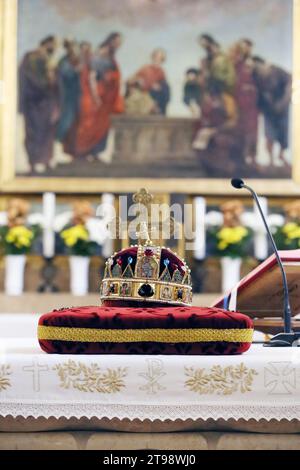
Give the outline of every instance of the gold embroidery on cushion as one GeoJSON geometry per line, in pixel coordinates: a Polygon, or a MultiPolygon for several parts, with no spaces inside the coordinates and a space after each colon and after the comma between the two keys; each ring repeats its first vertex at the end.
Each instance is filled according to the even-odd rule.
{"type": "Polygon", "coordinates": [[[198,328],[176,329],[157,328],[141,329],[107,329],[85,328],[57,327],[39,325],[38,330],[38,339],[43,340],[78,341],[83,342],[110,342],[114,343],[125,342],[148,342],[179,343],[186,342],[190,343],[199,342],[213,342],[217,341],[234,342],[252,342],[253,329],[212,329],[198,328]]]}
{"type": "Polygon", "coordinates": [[[185,382],[185,388],[189,389],[189,391],[197,393],[201,395],[213,394],[222,395],[230,395],[236,392],[246,393],[252,391],[252,384],[254,379],[254,375],[258,375],[258,372],[254,369],[249,368],[242,363],[235,366],[228,366],[224,367],[217,365],[208,370],[204,368],[185,367],[185,374],[188,378],[185,382]]]}
{"type": "Polygon", "coordinates": [[[69,360],[67,362],[55,365],[52,370],[56,370],[60,379],[60,387],[66,389],[75,389],[84,392],[90,392],[107,393],[111,394],[116,393],[125,387],[124,379],[127,375],[127,368],[123,368],[119,367],[114,369],[108,368],[104,371],[95,363],[90,364],[89,366],[79,361],[69,360]]]}
{"type": "Polygon", "coordinates": [[[11,386],[10,380],[8,376],[11,375],[11,370],[10,365],[2,364],[0,367],[0,391],[6,390],[8,387],[12,387],[11,386]]]}

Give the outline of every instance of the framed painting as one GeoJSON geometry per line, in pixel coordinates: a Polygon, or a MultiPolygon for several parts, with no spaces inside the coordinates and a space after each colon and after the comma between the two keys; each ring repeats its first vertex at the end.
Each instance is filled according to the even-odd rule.
{"type": "Polygon", "coordinates": [[[300,0],[185,0],[125,0],[120,3],[101,0],[0,0],[1,41],[0,46],[1,101],[0,120],[1,192],[41,192],[47,190],[64,193],[129,192],[145,185],[150,191],[198,194],[231,194],[230,178],[237,175],[251,180],[259,192],[266,195],[300,195],[300,0]]]}

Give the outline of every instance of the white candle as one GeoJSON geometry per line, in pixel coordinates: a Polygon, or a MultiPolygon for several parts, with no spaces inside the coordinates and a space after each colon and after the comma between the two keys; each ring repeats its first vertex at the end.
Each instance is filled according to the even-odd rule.
{"type": "Polygon", "coordinates": [[[50,258],[54,256],[55,252],[55,239],[54,224],[56,204],[56,199],[54,193],[47,192],[43,194],[43,219],[44,223],[43,230],[43,253],[44,257],[50,258]]]}
{"type": "Polygon", "coordinates": [[[206,254],[206,237],[205,224],[206,204],[206,200],[202,197],[197,197],[194,199],[195,215],[195,227],[194,250],[194,258],[198,260],[204,259],[206,254]]]}
{"type": "MultiPolygon", "coordinates": [[[[256,204],[254,204],[254,211],[257,221],[257,227],[255,231],[254,238],[254,253],[255,257],[259,260],[263,260],[267,258],[268,254],[268,241],[267,234],[256,204]]],[[[268,210],[268,202],[266,197],[260,197],[259,199],[264,215],[267,216],[268,210]]]]}
{"type": "MultiPolygon", "coordinates": [[[[114,217],[115,217],[114,202],[114,195],[109,193],[104,193],[102,196],[102,200],[101,202],[103,206],[103,218],[107,223],[111,222],[114,217]]],[[[107,258],[111,256],[114,250],[113,241],[112,235],[110,233],[102,245],[102,251],[103,257],[107,258]]]]}

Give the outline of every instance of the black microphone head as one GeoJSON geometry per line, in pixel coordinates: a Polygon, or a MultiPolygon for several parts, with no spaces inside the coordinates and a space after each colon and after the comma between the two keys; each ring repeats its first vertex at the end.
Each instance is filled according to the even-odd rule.
{"type": "Polygon", "coordinates": [[[237,189],[241,189],[244,185],[245,184],[243,180],[240,178],[232,178],[231,180],[231,184],[233,187],[237,189]]]}

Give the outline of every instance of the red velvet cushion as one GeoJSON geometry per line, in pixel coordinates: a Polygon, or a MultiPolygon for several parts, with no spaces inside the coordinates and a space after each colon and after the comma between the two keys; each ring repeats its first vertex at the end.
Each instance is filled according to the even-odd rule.
{"type": "Polygon", "coordinates": [[[219,308],[183,307],[176,307],[172,306],[151,308],[103,307],[92,306],[55,310],[42,316],[39,321],[38,336],[41,348],[48,353],[71,354],[185,354],[193,355],[210,354],[239,354],[248,350],[251,344],[253,328],[252,320],[247,316],[237,312],[229,312],[219,308]]]}

